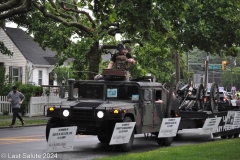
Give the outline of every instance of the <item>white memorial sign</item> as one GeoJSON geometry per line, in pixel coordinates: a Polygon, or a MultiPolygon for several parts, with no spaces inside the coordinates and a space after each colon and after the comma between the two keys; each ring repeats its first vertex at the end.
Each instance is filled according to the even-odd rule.
{"type": "Polygon", "coordinates": [[[179,118],[163,118],[163,119],[160,129],[158,136],[158,138],[165,137],[175,137],[177,133],[181,118],[181,117],[179,118]]]}
{"type": "Polygon", "coordinates": [[[202,134],[208,134],[215,133],[217,131],[219,123],[220,123],[222,117],[218,117],[214,118],[210,118],[206,119],[205,123],[204,124],[201,132],[199,133],[202,134]]]}
{"type": "Polygon", "coordinates": [[[239,128],[240,126],[240,111],[228,111],[227,117],[225,121],[224,129],[230,129],[239,128]]]}
{"type": "Polygon", "coordinates": [[[115,126],[110,142],[110,145],[121,144],[128,143],[132,134],[136,122],[124,122],[122,123],[116,123],[115,126]]]}
{"type": "Polygon", "coordinates": [[[72,126],[74,127],[67,127],[55,128],[51,128],[49,136],[48,141],[46,152],[56,152],[69,151],[73,150],[73,146],[74,140],[76,134],[77,126],[72,126]]]}

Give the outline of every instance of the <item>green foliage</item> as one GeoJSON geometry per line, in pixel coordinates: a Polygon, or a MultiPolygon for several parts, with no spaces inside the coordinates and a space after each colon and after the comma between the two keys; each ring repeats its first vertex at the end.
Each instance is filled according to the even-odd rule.
{"type": "Polygon", "coordinates": [[[28,111],[28,107],[30,100],[31,97],[34,96],[41,96],[43,92],[43,88],[39,86],[35,86],[28,84],[22,84],[18,82],[12,85],[13,84],[5,84],[1,86],[0,95],[4,96],[8,96],[6,95],[12,90],[12,86],[14,85],[18,86],[18,91],[22,92],[24,94],[25,98],[25,100],[24,100],[22,105],[20,109],[20,111],[22,114],[23,115],[28,111]]]}
{"type": "Polygon", "coordinates": [[[32,96],[37,96],[42,95],[43,91],[42,87],[38,86],[36,86],[28,84],[16,84],[18,87],[18,91],[19,91],[24,94],[25,98],[25,100],[24,100],[22,105],[21,106],[20,111],[22,114],[23,116],[27,111],[28,113],[28,108],[30,100],[32,96]]]}
{"type": "Polygon", "coordinates": [[[0,53],[5,54],[3,55],[7,55],[11,57],[13,56],[13,52],[12,52],[9,50],[7,48],[4,44],[4,43],[0,41],[0,53]]]}
{"type": "Polygon", "coordinates": [[[11,85],[5,82],[7,82],[7,79],[5,75],[5,68],[1,67],[0,68],[0,89],[1,87],[0,91],[0,95],[7,95],[9,91],[10,89],[11,91],[11,85]]]}
{"type": "Polygon", "coordinates": [[[240,67],[235,67],[237,68],[233,68],[231,72],[231,70],[232,69],[228,68],[222,72],[221,79],[221,86],[222,84],[225,88],[230,89],[231,89],[232,85],[231,87],[232,83],[233,85],[234,86],[238,89],[236,90],[240,90],[240,67]]]}
{"type": "Polygon", "coordinates": [[[0,67],[0,85],[3,85],[5,81],[5,68],[4,67],[0,67]]]}
{"type": "Polygon", "coordinates": [[[71,68],[73,67],[67,66],[63,66],[65,65],[61,66],[54,68],[55,69],[51,72],[51,76],[52,78],[55,74],[57,75],[57,79],[56,80],[59,85],[62,85],[62,79],[65,78],[66,82],[65,81],[65,85],[67,85],[68,79],[71,78],[76,78],[76,76],[74,74],[74,69],[71,68]]]}
{"type": "MultiPolygon", "coordinates": [[[[196,47],[203,51],[222,56],[230,55],[235,56],[239,53],[240,37],[240,18],[239,5],[228,0],[222,0],[209,2],[208,0],[198,1],[186,0],[182,1],[172,0],[174,1],[164,0],[159,1],[153,0],[124,0],[118,1],[112,0],[94,1],[93,4],[91,0],[83,1],[73,1],[69,0],[60,2],[58,1],[49,1],[41,0],[37,2],[32,0],[32,6],[31,11],[26,14],[10,17],[11,20],[28,29],[28,34],[33,34],[36,41],[44,48],[48,47],[57,52],[56,58],[60,59],[58,65],[62,65],[63,61],[70,57],[74,58],[73,68],[77,71],[83,71],[87,70],[95,72],[98,72],[101,55],[99,42],[103,41],[109,43],[109,35],[115,35],[115,33],[121,33],[126,38],[144,43],[144,49],[135,55],[138,64],[130,69],[133,76],[146,73],[150,73],[156,76],[159,81],[163,82],[168,81],[172,72],[174,72],[174,54],[170,52],[171,49],[176,50],[180,53],[184,53],[184,51],[189,51],[196,47]],[[82,9],[86,6],[92,11],[93,15],[89,14],[82,9]],[[80,8],[75,13],[76,6],[80,8]],[[70,13],[66,8],[71,9],[70,13]]],[[[184,80],[191,75],[185,71],[184,61],[181,61],[181,76],[184,80]]],[[[78,72],[78,77],[86,80],[86,74],[82,72],[78,72]]]]}
{"type": "Polygon", "coordinates": [[[5,111],[7,110],[3,111],[3,116],[8,116],[9,115],[9,111],[5,111]]]}
{"type": "Polygon", "coordinates": [[[135,73],[137,77],[140,74],[144,74],[145,76],[148,72],[149,73],[153,76],[155,76],[157,81],[162,83],[169,82],[171,75],[171,73],[175,72],[174,68],[174,56],[170,51],[168,48],[160,47],[152,45],[149,43],[144,43],[144,47],[138,47],[136,46],[132,55],[135,55],[134,59],[136,60],[137,64],[134,68],[130,68],[130,72],[133,77],[135,77],[135,73]]]}

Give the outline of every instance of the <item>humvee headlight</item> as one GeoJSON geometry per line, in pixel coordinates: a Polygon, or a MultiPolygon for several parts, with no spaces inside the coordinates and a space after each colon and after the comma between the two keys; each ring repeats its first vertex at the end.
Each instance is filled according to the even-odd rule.
{"type": "Polygon", "coordinates": [[[49,109],[49,111],[54,111],[54,107],[51,106],[49,109]]]}
{"type": "Polygon", "coordinates": [[[103,111],[98,111],[97,114],[98,119],[99,118],[103,118],[104,114],[103,111]]]}
{"type": "Polygon", "coordinates": [[[63,114],[64,117],[68,117],[69,115],[69,111],[68,110],[64,110],[63,113],[63,114]]]}

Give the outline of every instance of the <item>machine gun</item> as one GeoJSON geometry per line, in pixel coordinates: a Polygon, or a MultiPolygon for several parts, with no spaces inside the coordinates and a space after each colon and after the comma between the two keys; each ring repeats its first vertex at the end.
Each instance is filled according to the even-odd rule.
{"type": "Polygon", "coordinates": [[[178,82],[178,83],[176,87],[176,94],[179,100],[180,106],[179,105],[179,110],[202,110],[204,107],[204,103],[203,105],[205,92],[203,85],[204,84],[200,84],[197,89],[195,86],[194,88],[192,82],[189,86],[189,84],[184,85],[182,82],[178,82]]]}

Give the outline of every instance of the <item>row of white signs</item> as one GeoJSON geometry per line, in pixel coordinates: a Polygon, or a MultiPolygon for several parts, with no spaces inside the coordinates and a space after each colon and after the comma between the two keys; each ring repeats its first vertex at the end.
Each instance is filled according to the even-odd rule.
{"type": "MultiPolygon", "coordinates": [[[[56,152],[69,151],[73,150],[73,146],[74,140],[76,134],[77,126],[71,126],[73,127],[52,128],[50,131],[47,147],[46,152],[56,152]]],[[[116,123],[110,142],[110,145],[112,145],[128,143],[131,137],[136,122],[127,122],[123,123],[116,123]]],[[[180,117],[178,118],[163,118],[163,120],[159,131],[158,138],[165,137],[175,137],[177,133],[181,118],[180,117]]],[[[240,126],[240,111],[229,111],[225,120],[224,119],[225,123],[224,129],[230,129],[239,128],[240,126]]],[[[217,130],[222,117],[218,117],[214,118],[207,118],[200,134],[206,134],[215,133],[217,130]]]]}

